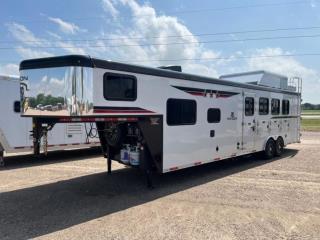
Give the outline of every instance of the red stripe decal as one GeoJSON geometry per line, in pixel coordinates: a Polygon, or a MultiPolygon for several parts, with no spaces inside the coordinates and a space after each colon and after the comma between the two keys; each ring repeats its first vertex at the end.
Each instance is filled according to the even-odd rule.
{"type": "Polygon", "coordinates": [[[173,167],[169,169],[171,171],[178,170],[178,167],[173,167]]]}
{"type": "Polygon", "coordinates": [[[21,146],[17,147],[14,147],[14,149],[19,149],[30,148],[31,146],[30,147],[26,146],[21,146]]]}
{"type": "Polygon", "coordinates": [[[200,92],[187,92],[190,94],[196,96],[205,96],[204,93],[200,92]]]}
{"type": "Polygon", "coordinates": [[[145,110],[108,110],[98,109],[93,111],[95,112],[93,113],[116,113],[120,114],[131,113],[136,113],[134,114],[141,113],[154,113],[153,111],[145,110]]]}

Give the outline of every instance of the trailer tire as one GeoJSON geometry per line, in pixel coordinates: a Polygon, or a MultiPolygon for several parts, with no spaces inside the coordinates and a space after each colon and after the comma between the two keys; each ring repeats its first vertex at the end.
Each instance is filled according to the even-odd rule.
{"type": "Polygon", "coordinates": [[[271,137],[267,142],[265,147],[264,154],[265,159],[271,159],[275,156],[276,148],[276,144],[275,142],[271,137]]]}
{"type": "Polygon", "coordinates": [[[0,167],[4,167],[5,166],[4,155],[4,154],[1,150],[0,155],[0,167]]]}
{"type": "Polygon", "coordinates": [[[275,156],[281,156],[283,152],[284,146],[284,142],[282,137],[278,137],[276,141],[275,154],[275,156]]]}

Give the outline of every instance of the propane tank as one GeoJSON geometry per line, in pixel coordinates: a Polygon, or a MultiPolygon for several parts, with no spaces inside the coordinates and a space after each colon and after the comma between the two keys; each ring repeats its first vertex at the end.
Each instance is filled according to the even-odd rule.
{"type": "Polygon", "coordinates": [[[129,149],[128,145],[124,145],[122,149],[120,151],[120,156],[121,162],[125,163],[123,164],[128,164],[130,160],[129,153],[130,152],[129,149]]]}
{"type": "Polygon", "coordinates": [[[140,162],[140,155],[139,148],[137,146],[133,147],[130,151],[130,164],[134,166],[138,166],[140,162]]]}

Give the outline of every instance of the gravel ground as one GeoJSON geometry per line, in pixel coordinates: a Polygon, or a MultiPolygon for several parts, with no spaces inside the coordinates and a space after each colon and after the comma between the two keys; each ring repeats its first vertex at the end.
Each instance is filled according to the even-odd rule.
{"type": "Polygon", "coordinates": [[[97,151],[89,150],[76,152],[51,153],[48,160],[35,160],[28,156],[8,158],[8,166],[0,172],[0,239],[147,239],[302,239],[320,239],[320,133],[304,132],[301,144],[289,145],[283,157],[267,161],[256,158],[245,158],[218,162],[155,177],[155,190],[148,190],[139,171],[114,164],[112,176],[105,174],[106,164],[97,151]]]}

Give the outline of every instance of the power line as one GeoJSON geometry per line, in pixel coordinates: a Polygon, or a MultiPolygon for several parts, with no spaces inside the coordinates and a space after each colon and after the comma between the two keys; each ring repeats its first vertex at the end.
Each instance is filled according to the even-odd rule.
{"type": "MultiPolygon", "coordinates": [[[[309,2],[305,0],[298,0],[300,1],[277,2],[272,3],[254,4],[243,5],[227,7],[217,8],[196,9],[192,10],[171,11],[163,13],[164,14],[168,15],[169,14],[190,14],[206,12],[213,12],[226,11],[240,9],[258,8],[265,7],[272,7],[293,5],[308,4],[309,4],[309,2]]],[[[108,19],[111,17],[107,16],[90,16],[86,17],[64,18],[64,20],[69,21],[75,20],[80,21],[84,21],[102,19],[108,19]]],[[[123,17],[142,17],[153,16],[153,14],[130,14],[132,15],[120,16],[123,17]]],[[[25,20],[19,22],[46,22],[51,20],[47,19],[25,20]]],[[[157,14],[160,15],[162,14],[157,14]]]]}
{"type": "MultiPolygon", "coordinates": [[[[300,57],[309,56],[307,57],[314,56],[320,56],[320,53],[302,53],[298,54],[286,54],[268,55],[248,56],[236,56],[222,57],[202,58],[190,58],[170,59],[157,59],[135,60],[134,62],[169,62],[188,61],[201,61],[216,60],[220,60],[247,59],[266,58],[288,57],[300,57]]],[[[131,62],[133,61],[122,61],[125,62],[131,62]]]]}
{"type": "MultiPolygon", "coordinates": [[[[238,56],[218,57],[198,58],[188,58],[168,59],[152,59],[134,60],[130,60],[130,61],[122,59],[114,60],[116,62],[132,63],[139,62],[169,62],[190,61],[202,61],[223,60],[232,60],[251,59],[268,58],[289,57],[309,57],[320,56],[320,53],[298,53],[296,54],[284,54],[266,55],[246,56],[238,56]]],[[[0,62],[8,62],[8,60],[0,60],[0,62]]],[[[22,61],[20,60],[10,60],[13,61],[22,61]]]]}
{"type": "Polygon", "coordinates": [[[0,43],[40,43],[69,42],[82,42],[103,41],[116,41],[129,39],[130,40],[137,40],[154,39],[158,39],[177,38],[190,37],[213,36],[224,35],[237,34],[254,33],[271,32],[284,31],[305,30],[309,30],[320,29],[320,26],[313,26],[309,27],[302,27],[280,28],[267,29],[255,30],[234,31],[226,32],[204,33],[195,34],[177,35],[171,35],[164,37],[155,36],[145,37],[129,37],[109,38],[105,38],[83,39],[70,39],[48,40],[37,40],[21,41],[17,40],[9,41],[0,41],[0,43]]]}
{"type": "Polygon", "coordinates": [[[205,9],[200,9],[181,11],[169,12],[169,14],[173,14],[178,13],[180,14],[191,13],[208,12],[213,11],[221,11],[239,9],[252,8],[269,7],[278,6],[297,5],[302,4],[306,4],[309,2],[301,0],[303,1],[296,1],[279,3],[272,3],[258,4],[244,5],[229,7],[205,9]]]}
{"type": "MultiPolygon", "coordinates": [[[[219,40],[198,41],[188,42],[182,42],[160,43],[153,43],[131,44],[127,44],[105,45],[83,45],[63,46],[65,47],[59,46],[29,46],[25,48],[34,49],[73,49],[85,47],[90,48],[107,48],[128,47],[136,47],[157,46],[182,45],[199,44],[218,43],[239,42],[255,41],[272,40],[290,39],[307,38],[316,38],[320,37],[320,33],[315,35],[304,35],[284,36],[274,37],[252,38],[239,39],[219,40]]],[[[0,47],[0,50],[6,50],[19,49],[19,47],[0,47]]]]}

